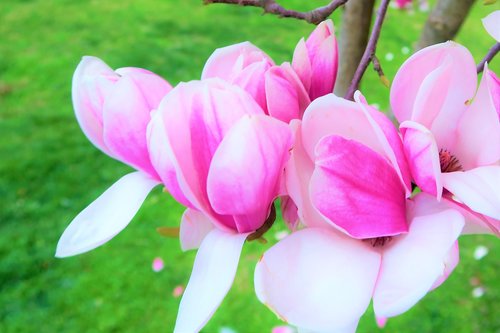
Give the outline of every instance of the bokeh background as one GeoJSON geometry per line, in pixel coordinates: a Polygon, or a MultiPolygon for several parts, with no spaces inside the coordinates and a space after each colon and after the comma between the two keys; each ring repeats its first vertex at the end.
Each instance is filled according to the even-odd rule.
{"type": "MultiPolygon", "coordinates": [[[[200,0],[124,0],[120,1],[78,0],[0,0],[0,332],[172,332],[180,298],[173,294],[188,281],[195,253],[180,251],[178,240],[161,237],[155,230],[158,226],[177,226],[184,209],[159,188],[152,193],[130,225],[109,243],[89,253],[66,259],[54,259],[54,253],[58,238],[75,215],[130,169],[104,155],[90,144],[80,130],[73,114],[70,95],[72,73],[83,55],[97,55],[113,67],[135,66],[149,69],[168,79],[172,84],[199,78],[205,61],[215,48],[247,40],[262,48],[279,63],[290,60],[297,41],[311,32],[313,26],[303,22],[262,14],[259,9],[220,5],[203,6],[200,0]],[[152,268],[152,261],[158,257],[164,261],[164,268],[156,273],[152,268]]],[[[469,236],[461,238],[461,263],[447,282],[406,313],[389,321],[384,331],[390,332],[500,332],[499,299],[499,241],[491,236],[469,236]]],[[[271,332],[272,328],[283,323],[255,298],[253,290],[253,272],[255,263],[268,246],[253,242],[245,246],[233,288],[203,332],[271,332]]],[[[377,53],[388,78],[392,79],[398,67],[408,57],[428,14],[417,10],[403,12],[390,7],[383,29],[377,53]]],[[[483,29],[480,19],[500,6],[484,6],[477,1],[456,40],[467,46],[479,62],[494,41],[483,29]]],[[[370,101],[388,111],[388,91],[369,67],[361,89],[370,101]]],[[[284,6],[301,10],[312,9],[328,1],[281,0],[284,6]]],[[[371,308],[361,320],[358,332],[378,332],[371,308]]],[[[268,235],[271,244],[282,235],[283,225],[279,220],[277,226],[268,235]]],[[[500,57],[490,67],[500,74],[500,57]]],[[[336,26],[341,27],[340,11],[333,16],[336,26]]]]}

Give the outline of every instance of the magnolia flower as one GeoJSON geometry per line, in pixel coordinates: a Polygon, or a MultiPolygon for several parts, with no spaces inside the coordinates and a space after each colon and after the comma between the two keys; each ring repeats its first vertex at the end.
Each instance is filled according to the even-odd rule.
{"type": "Polygon", "coordinates": [[[317,27],[306,40],[302,39],[298,42],[294,52],[292,64],[293,68],[303,82],[304,86],[310,97],[311,101],[326,94],[332,93],[336,79],[338,66],[338,54],[337,43],[335,38],[333,22],[329,19],[319,24],[317,27]]]}
{"type": "Polygon", "coordinates": [[[500,220],[500,148],[499,93],[499,82],[495,75],[485,66],[483,77],[476,93],[477,74],[474,60],[466,48],[453,42],[448,42],[426,48],[416,53],[405,62],[396,75],[391,91],[391,107],[400,124],[406,154],[414,181],[423,191],[461,206],[469,209],[478,216],[475,220],[479,225],[498,233],[500,220]]]}
{"type": "Polygon", "coordinates": [[[180,201],[189,207],[182,218],[180,235],[182,248],[186,250],[199,247],[191,277],[180,304],[175,332],[198,332],[212,315],[228,291],[234,278],[242,246],[246,238],[262,226],[270,214],[273,200],[281,193],[280,179],[292,145],[292,134],[287,124],[266,115],[253,98],[240,88],[219,79],[209,79],[180,84],[165,97],[152,119],[148,129],[148,144],[152,162],[166,188],[180,201]]]}
{"type": "Polygon", "coordinates": [[[489,14],[489,15],[482,19],[482,22],[484,27],[491,36],[499,42],[500,42],[500,10],[498,10],[489,14]]]}
{"type": "Polygon", "coordinates": [[[361,95],[357,92],[355,103],[330,95],[314,101],[306,111],[301,124],[296,123],[296,140],[291,158],[286,168],[288,192],[297,205],[300,219],[308,227],[290,235],[267,251],[258,263],[255,273],[255,287],[258,298],[281,318],[289,323],[314,332],[354,332],[360,317],[373,299],[375,313],[378,318],[388,318],[405,312],[429,291],[443,282],[459,261],[456,241],[465,222],[461,214],[424,193],[408,200],[409,177],[401,141],[395,128],[383,114],[368,106],[361,95]]]}
{"type": "Polygon", "coordinates": [[[146,141],[146,130],[151,110],[157,107],[161,99],[171,88],[170,84],[152,72],[138,68],[121,68],[114,71],[101,60],[94,57],[84,57],[76,69],[73,79],[72,96],[76,117],[84,133],[94,145],[108,155],[138,170],[121,178],[75,218],[63,233],[57,247],[56,256],[61,257],[79,254],[98,247],[112,238],[129,223],[153,187],[159,184],[159,178],[150,161],[146,141]]]}

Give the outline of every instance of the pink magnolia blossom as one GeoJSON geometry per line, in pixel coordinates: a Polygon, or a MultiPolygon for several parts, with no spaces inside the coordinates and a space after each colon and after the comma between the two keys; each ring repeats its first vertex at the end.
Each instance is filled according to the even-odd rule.
{"type": "Polygon", "coordinates": [[[395,3],[398,8],[403,9],[408,7],[411,6],[412,0],[396,0],[395,3]]]}
{"type": "Polygon", "coordinates": [[[482,22],[484,27],[491,36],[498,42],[500,42],[500,10],[496,10],[484,18],[483,17],[482,22]]]}
{"type": "Polygon", "coordinates": [[[338,65],[338,51],[336,39],[334,33],[334,28],[332,20],[326,20],[319,24],[317,27],[306,40],[301,39],[296,46],[293,57],[292,66],[302,81],[305,88],[309,95],[311,100],[333,92],[334,85],[336,80],[338,65]]]}
{"type": "Polygon", "coordinates": [[[152,162],[170,193],[189,207],[183,215],[180,233],[182,249],[199,248],[191,277],[180,304],[175,332],[198,332],[212,315],[228,291],[234,278],[242,246],[248,235],[261,227],[268,217],[272,203],[281,191],[281,176],[292,145],[292,134],[287,124],[266,115],[250,95],[237,86],[217,78],[180,84],[169,93],[161,103],[148,128],[148,144],[152,162]]]}
{"type": "Polygon", "coordinates": [[[500,220],[500,155],[499,82],[494,73],[485,66],[482,80],[476,93],[477,76],[474,59],[466,48],[453,42],[448,42],[426,48],[416,53],[405,62],[396,75],[391,91],[391,106],[400,124],[406,154],[414,181],[423,191],[449,202],[470,210],[477,215],[475,222],[498,234],[500,220]]]}
{"type": "Polygon", "coordinates": [[[300,219],[307,227],[290,235],[267,251],[258,263],[255,273],[255,287],[258,298],[286,322],[308,330],[322,332],[355,332],[360,316],[365,312],[372,298],[376,318],[388,318],[405,312],[428,292],[442,283],[455,267],[458,260],[458,249],[456,242],[465,222],[462,214],[424,193],[408,200],[409,175],[400,137],[392,124],[383,114],[368,106],[361,95],[356,93],[356,103],[331,95],[315,100],[306,111],[302,123],[296,122],[296,140],[291,158],[286,168],[288,192],[297,205],[300,219]]]}
{"type": "Polygon", "coordinates": [[[59,241],[56,253],[57,257],[69,256],[88,251],[105,243],[122,230],[131,220],[152,188],[159,183],[159,178],[152,166],[147,148],[146,129],[150,119],[150,111],[157,107],[161,99],[171,88],[170,84],[152,72],[138,68],[121,68],[114,71],[101,60],[94,57],[84,57],[76,69],[73,79],[72,96],[76,117],[84,133],[95,146],[110,156],[133,167],[137,171],[124,176],[78,215],[67,228],[59,241]]]}

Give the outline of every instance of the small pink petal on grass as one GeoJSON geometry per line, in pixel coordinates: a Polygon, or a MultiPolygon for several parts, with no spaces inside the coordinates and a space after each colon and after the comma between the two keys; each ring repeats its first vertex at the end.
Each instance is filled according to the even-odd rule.
{"type": "Polygon", "coordinates": [[[386,317],[376,317],[376,323],[379,328],[383,328],[385,327],[388,320],[386,317]]]}
{"type": "Polygon", "coordinates": [[[159,272],[164,269],[164,262],[162,258],[158,257],[156,257],[153,261],[152,266],[152,270],[155,272],[159,272]]]}
{"type": "Polygon", "coordinates": [[[184,292],[184,287],[185,286],[179,285],[175,287],[172,292],[172,296],[176,298],[181,297],[184,292]]]}

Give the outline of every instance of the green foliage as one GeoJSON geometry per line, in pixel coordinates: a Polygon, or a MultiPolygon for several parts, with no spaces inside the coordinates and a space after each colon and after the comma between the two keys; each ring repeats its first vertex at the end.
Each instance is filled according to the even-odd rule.
{"type": "MultiPolygon", "coordinates": [[[[153,192],[128,228],[106,245],[90,253],[62,260],[53,258],[58,238],[74,216],[129,169],[99,152],[85,138],[74,119],[70,95],[72,74],[82,55],[96,55],[113,67],[134,66],[147,68],[165,77],[173,84],[198,78],[205,60],[215,48],[248,39],[269,53],[277,62],[290,61],[296,41],[311,32],[312,26],[302,22],[260,15],[260,9],[221,5],[203,6],[200,0],[171,1],[23,0],[2,0],[0,6],[0,332],[168,332],[173,328],[179,299],[171,296],[174,286],[187,284],[195,252],[181,253],[177,240],[162,237],[155,231],[158,226],[178,226],[183,208],[159,189],[153,192]],[[165,269],[157,274],[151,270],[151,262],[157,255],[165,259],[165,269]]],[[[461,240],[462,260],[456,271],[443,287],[432,293],[407,313],[389,321],[386,332],[498,332],[500,324],[495,308],[499,301],[498,260],[499,244],[495,238],[484,236],[470,236],[461,240]],[[478,243],[487,246],[491,253],[480,261],[473,260],[472,253],[478,243]],[[472,282],[481,284],[487,290],[483,297],[476,299],[471,296],[472,282]]],[[[245,246],[234,286],[218,311],[203,332],[217,332],[224,326],[233,328],[238,332],[268,332],[280,321],[256,299],[253,292],[253,269],[258,258],[268,246],[253,241],[245,246]]],[[[377,53],[389,82],[406,57],[400,49],[405,46],[411,49],[427,16],[417,11],[413,14],[390,9],[383,30],[377,53]],[[394,53],[394,61],[387,61],[385,54],[394,53]]],[[[493,43],[493,39],[485,33],[480,22],[493,8],[476,4],[458,38],[479,60],[493,43]]],[[[369,101],[388,109],[388,89],[381,83],[375,72],[369,69],[362,88],[369,101]]],[[[377,329],[370,311],[361,321],[359,332],[373,332],[377,329]]],[[[289,8],[310,9],[320,2],[282,1],[289,8]]],[[[499,73],[500,59],[496,59],[491,67],[499,73]]],[[[340,13],[333,15],[338,26],[340,13]]],[[[272,240],[274,228],[267,238],[272,240]]]]}

